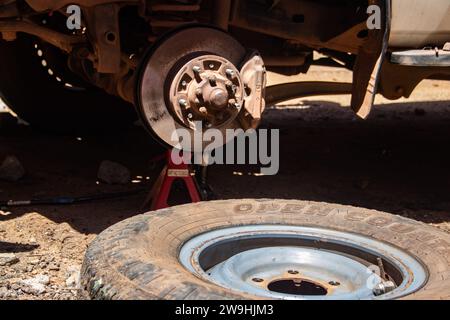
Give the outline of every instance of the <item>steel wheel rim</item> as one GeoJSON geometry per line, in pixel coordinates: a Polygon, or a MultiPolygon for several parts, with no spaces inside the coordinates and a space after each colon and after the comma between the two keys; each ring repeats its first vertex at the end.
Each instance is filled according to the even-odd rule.
{"type": "Polygon", "coordinates": [[[226,228],[210,231],[192,238],[183,245],[179,254],[180,261],[185,268],[198,277],[224,288],[258,297],[276,299],[320,300],[394,299],[410,295],[424,286],[428,279],[428,272],[419,259],[400,249],[384,242],[356,234],[341,231],[311,227],[280,225],[249,225],[226,228]],[[389,276],[385,278],[394,282],[397,286],[392,291],[381,293],[376,290],[385,282],[374,270],[378,271],[376,261],[383,261],[382,267],[386,269],[389,276]]]}

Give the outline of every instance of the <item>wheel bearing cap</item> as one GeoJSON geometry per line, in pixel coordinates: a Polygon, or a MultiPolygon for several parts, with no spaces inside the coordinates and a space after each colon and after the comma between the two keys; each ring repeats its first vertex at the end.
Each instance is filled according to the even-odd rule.
{"type": "Polygon", "coordinates": [[[188,61],[178,72],[172,80],[170,91],[170,106],[174,116],[182,123],[188,127],[195,128],[195,121],[202,121],[208,127],[219,127],[235,120],[242,108],[244,100],[244,86],[239,72],[235,66],[225,58],[214,55],[202,55],[188,61]]]}

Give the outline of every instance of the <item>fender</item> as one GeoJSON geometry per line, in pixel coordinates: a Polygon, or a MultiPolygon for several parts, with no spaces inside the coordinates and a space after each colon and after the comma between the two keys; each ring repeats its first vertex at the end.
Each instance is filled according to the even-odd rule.
{"type": "Polygon", "coordinates": [[[391,6],[391,0],[370,0],[368,5],[376,5],[381,8],[382,20],[381,29],[369,30],[369,35],[367,41],[364,45],[359,48],[353,71],[353,81],[351,107],[359,117],[364,119],[368,117],[372,108],[380,80],[381,69],[388,49],[392,15],[391,6]]]}

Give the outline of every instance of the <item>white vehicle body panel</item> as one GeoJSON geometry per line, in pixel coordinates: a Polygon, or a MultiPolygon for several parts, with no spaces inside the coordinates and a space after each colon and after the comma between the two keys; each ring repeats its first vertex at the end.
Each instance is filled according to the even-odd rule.
{"type": "Polygon", "coordinates": [[[450,41],[450,0],[392,0],[392,23],[390,41],[390,47],[401,47],[420,48],[429,45],[441,45],[450,41]]]}

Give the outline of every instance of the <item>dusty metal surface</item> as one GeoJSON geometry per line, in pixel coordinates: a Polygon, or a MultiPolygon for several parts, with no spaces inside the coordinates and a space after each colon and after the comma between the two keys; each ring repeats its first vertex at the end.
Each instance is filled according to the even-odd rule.
{"type": "MultiPolygon", "coordinates": [[[[220,130],[224,138],[226,129],[255,127],[264,108],[265,69],[262,59],[258,56],[252,56],[240,71],[240,66],[246,62],[247,53],[243,46],[224,32],[212,28],[190,27],[179,31],[171,35],[161,44],[148,54],[142,65],[137,85],[138,106],[150,130],[167,145],[176,146],[182,141],[177,135],[176,129],[187,128],[192,135],[199,129],[195,125],[195,121],[201,120],[203,129],[213,128],[220,130]],[[210,53],[204,56],[204,52],[210,53]]],[[[182,145],[188,150],[192,150],[193,145],[182,145]]]]}
{"type": "MultiPolygon", "coordinates": [[[[446,62],[432,64],[434,71],[402,72],[403,78],[397,76],[395,81],[390,81],[392,68],[384,67],[384,60],[391,47],[407,47],[411,49],[426,45],[442,45],[450,35],[448,24],[448,3],[444,0],[436,0],[435,6],[428,6],[421,1],[392,0],[358,0],[347,2],[319,0],[249,1],[207,1],[197,0],[176,2],[141,0],[84,0],[73,1],[63,0],[26,0],[29,6],[20,6],[15,0],[0,2],[0,31],[3,40],[16,41],[18,33],[27,33],[51,44],[66,52],[71,70],[92,84],[129,102],[135,102],[136,67],[145,57],[145,52],[153,45],[166,41],[166,34],[194,23],[207,24],[228,32],[231,37],[243,44],[246,50],[256,47],[269,70],[288,75],[306,73],[312,65],[323,63],[353,70],[352,108],[362,119],[369,116],[377,92],[391,98],[407,97],[415,85],[427,76],[437,77],[443,75],[446,62]],[[70,3],[81,6],[83,28],[72,33],[65,30],[66,8],[70,3]],[[381,8],[381,28],[371,29],[367,23],[370,15],[367,10],[369,5],[375,5],[381,8]],[[315,51],[324,54],[325,58],[313,60],[315,51]],[[413,25],[407,21],[418,20],[413,25]]],[[[253,61],[250,72],[244,67],[243,78],[253,90],[245,99],[244,108],[248,111],[240,117],[238,127],[253,128],[259,124],[264,107],[264,90],[258,89],[263,82],[263,63],[253,61]]],[[[227,56],[227,51],[218,45],[214,53],[219,56],[227,56]]],[[[154,114],[160,114],[159,107],[155,106],[154,114]]],[[[181,51],[187,53],[190,42],[181,51]]],[[[325,88],[323,94],[335,90],[325,88]]],[[[211,47],[218,44],[211,38],[211,47]]],[[[196,39],[196,35],[190,34],[191,39],[196,39]]],[[[423,69],[431,64],[422,64],[423,69]]]]}
{"type": "Polygon", "coordinates": [[[393,52],[391,56],[391,62],[397,64],[409,66],[424,67],[450,67],[450,51],[442,50],[438,48],[430,48],[426,50],[415,50],[401,51],[393,52]]]}
{"type": "Polygon", "coordinates": [[[112,74],[120,72],[121,68],[122,53],[121,50],[121,38],[119,24],[119,13],[120,7],[116,4],[107,4],[109,5],[98,6],[85,10],[87,25],[90,26],[87,30],[94,45],[95,54],[96,58],[95,63],[95,69],[100,73],[107,73],[112,74]]]}
{"type": "Polygon", "coordinates": [[[431,3],[423,0],[392,0],[392,28],[389,41],[390,46],[402,48],[408,47],[417,48],[423,47],[432,44],[441,45],[449,40],[450,28],[450,21],[449,17],[450,7],[450,2],[447,0],[435,0],[431,3]]]}
{"type": "MultiPolygon", "coordinates": [[[[33,23],[22,21],[0,21],[0,32],[5,33],[14,34],[18,32],[22,32],[26,33],[40,37],[44,40],[55,46],[64,50],[64,51],[71,52],[73,47],[74,46],[79,44],[85,42],[85,38],[80,36],[74,35],[68,35],[55,31],[51,29],[40,26],[33,23]]],[[[15,40],[15,35],[14,37],[9,40],[15,40]]]]}
{"type": "Polygon", "coordinates": [[[237,68],[230,62],[226,59],[219,56],[211,55],[201,55],[188,61],[185,65],[181,67],[172,81],[169,93],[170,107],[173,115],[177,117],[179,122],[195,130],[195,121],[202,121],[206,127],[216,127],[224,125],[235,120],[239,112],[242,110],[244,98],[244,85],[242,81],[237,68]]]}
{"type": "Polygon", "coordinates": [[[195,237],[184,244],[179,255],[181,263],[194,274],[227,288],[266,298],[313,300],[343,299],[393,299],[410,294],[420,289],[428,280],[428,273],[422,263],[405,252],[385,243],[358,235],[334,230],[295,226],[271,225],[257,225],[226,228],[208,232],[195,237]],[[302,280],[317,287],[292,292],[293,288],[286,284],[281,283],[277,290],[273,290],[274,283],[288,280],[297,281],[300,287],[302,280]],[[382,260],[388,271],[385,277],[374,275],[371,268],[378,262],[382,260]],[[389,281],[395,283],[395,289],[379,293],[381,288],[387,288],[389,281]]]}

